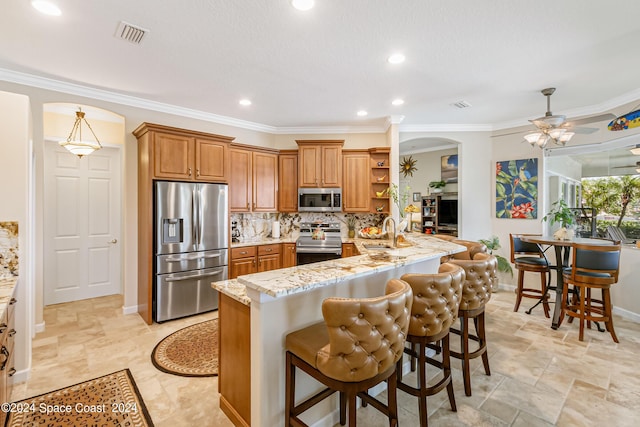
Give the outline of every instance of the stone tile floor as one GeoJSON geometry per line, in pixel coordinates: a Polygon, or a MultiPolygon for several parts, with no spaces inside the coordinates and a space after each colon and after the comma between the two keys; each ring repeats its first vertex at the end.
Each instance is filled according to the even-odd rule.
{"type": "MultiPolygon", "coordinates": [[[[459,360],[453,360],[455,392],[458,412],[451,412],[445,391],[428,399],[429,421],[432,426],[600,426],[604,425],[637,426],[640,422],[640,324],[616,316],[614,322],[620,344],[615,344],[608,333],[586,330],[584,342],[578,342],[578,325],[565,323],[555,332],[539,307],[530,315],[525,314],[527,300],[518,314],[512,311],[515,297],[512,291],[501,290],[493,295],[486,314],[491,376],[486,376],[479,358],[472,365],[472,397],[464,396],[459,360]]],[[[217,378],[186,378],[163,373],[153,367],[150,357],[153,348],[162,338],[179,329],[218,316],[215,312],[160,324],[146,325],[138,315],[122,315],[122,296],[100,298],[45,307],[46,331],[37,335],[33,342],[33,361],[30,380],[14,386],[12,400],[18,400],[74,384],[124,368],[130,368],[156,427],[201,426],[232,426],[219,408],[217,394],[217,378]]],[[[399,391],[400,426],[419,426],[417,402],[415,398],[399,391]]],[[[389,425],[385,417],[369,406],[358,411],[358,424],[369,427],[389,425]]],[[[458,337],[452,336],[452,345],[456,345],[458,337]]]]}

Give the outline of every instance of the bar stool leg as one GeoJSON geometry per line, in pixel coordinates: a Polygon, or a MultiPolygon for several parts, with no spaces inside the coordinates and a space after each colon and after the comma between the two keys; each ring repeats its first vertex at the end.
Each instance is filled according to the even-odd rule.
{"type": "Polygon", "coordinates": [[[516,300],[514,308],[514,312],[517,312],[519,308],[522,298],[523,288],[524,276],[524,272],[522,269],[518,269],[518,279],[516,293],[516,300]]]}
{"type": "Polygon", "coordinates": [[[443,354],[442,358],[443,362],[443,367],[444,375],[450,378],[449,384],[447,386],[447,391],[452,411],[456,412],[457,410],[454,393],[453,384],[452,374],[451,370],[450,351],[450,347],[449,334],[442,338],[442,344],[443,354]]]}
{"type": "Polygon", "coordinates": [[[603,304],[605,315],[607,318],[605,325],[607,329],[611,335],[614,342],[619,343],[618,339],[615,332],[613,325],[612,312],[612,308],[609,290],[609,288],[602,288],[602,294],[603,304]]]}
{"type": "Polygon", "coordinates": [[[550,309],[546,292],[546,274],[543,272],[540,273],[541,283],[541,292],[542,296],[543,306],[544,313],[546,318],[550,318],[550,309]]]}
{"type": "Polygon", "coordinates": [[[579,341],[583,341],[584,336],[584,332],[585,314],[586,316],[585,309],[586,291],[585,287],[580,287],[580,314],[579,323],[580,321],[579,330],[579,341]]]}
{"type": "Polygon", "coordinates": [[[475,325],[479,340],[479,348],[484,349],[481,357],[482,359],[486,375],[491,375],[490,370],[488,358],[488,353],[486,349],[486,340],[485,319],[485,315],[484,311],[478,315],[474,320],[475,325]]]}
{"type": "Polygon", "coordinates": [[[462,363],[463,372],[464,386],[466,396],[471,396],[470,373],[469,345],[468,318],[464,315],[460,317],[461,327],[460,335],[461,339],[462,363]]]}
{"type": "Polygon", "coordinates": [[[418,398],[419,400],[419,407],[420,427],[426,427],[428,414],[427,409],[427,397],[425,389],[427,384],[426,373],[426,345],[422,342],[418,344],[419,351],[418,362],[418,389],[420,390],[418,398]]]}
{"type": "Polygon", "coordinates": [[[294,405],[295,395],[295,367],[292,362],[292,358],[291,354],[287,350],[286,355],[286,371],[285,375],[286,377],[285,382],[286,386],[285,395],[286,393],[285,404],[285,427],[291,427],[291,409],[294,405]]]}

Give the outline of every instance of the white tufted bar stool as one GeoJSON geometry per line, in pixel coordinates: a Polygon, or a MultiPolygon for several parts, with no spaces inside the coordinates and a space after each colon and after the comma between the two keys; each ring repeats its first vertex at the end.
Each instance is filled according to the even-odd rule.
{"type": "Polygon", "coordinates": [[[491,375],[487,351],[487,344],[485,328],[485,305],[490,300],[492,287],[497,285],[497,260],[494,256],[478,251],[471,260],[454,259],[449,261],[463,268],[466,274],[458,314],[460,321],[460,331],[451,327],[451,332],[460,335],[461,352],[451,351],[451,356],[462,360],[462,366],[465,392],[466,396],[471,396],[470,367],[470,360],[481,356],[486,375],[491,375]],[[469,332],[469,320],[473,320],[476,332],[475,336],[469,332]],[[478,342],[478,348],[474,351],[470,351],[470,340],[478,342]]]}
{"type": "Polygon", "coordinates": [[[435,395],[446,387],[452,411],[456,411],[450,361],[449,336],[450,327],[457,319],[465,273],[464,269],[453,264],[446,263],[441,265],[437,274],[406,274],[400,277],[412,287],[414,296],[407,339],[407,343],[411,344],[410,348],[405,348],[404,352],[418,361],[417,387],[412,387],[402,381],[402,358],[397,364],[398,389],[418,397],[419,407],[420,427],[428,426],[427,396],[435,395]],[[442,376],[433,386],[427,386],[427,363],[442,370],[442,376]],[[441,351],[441,360],[437,360],[426,355],[428,345],[434,343],[441,351]]]}
{"type": "Polygon", "coordinates": [[[306,426],[297,416],[336,392],[340,392],[340,424],[345,425],[348,405],[349,426],[356,426],[356,396],[387,415],[390,426],[398,426],[396,391],[396,363],[402,356],[409,324],[413,295],[411,287],[403,280],[393,279],[386,284],[385,296],[364,299],[328,298],[322,302],[323,321],[289,334],[285,338],[286,361],[285,426],[306,426]],[[301,403],[295,404],[295,383],[296,367],[327,387],[301,403]],[[387,384],[388,404],[386,405],[368,394],[366,390],[386,380],[387,384]]]}

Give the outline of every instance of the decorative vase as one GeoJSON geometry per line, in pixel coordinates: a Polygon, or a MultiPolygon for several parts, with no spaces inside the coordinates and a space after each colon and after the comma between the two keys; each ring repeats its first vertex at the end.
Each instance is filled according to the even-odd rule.
{"type": "Polygon", "coordinates": [[[553,233],[553,237],[558,240],[572,240],[575,234],[575,230],[571,228],[562,227],[555,232],[553,233]]]}
{"type": "Polygon", "coordinates": [[[351,228],[349,228],[348,231],[348,237],[350,238],[354,238],[355,236],[355,229],[351,228]]]}

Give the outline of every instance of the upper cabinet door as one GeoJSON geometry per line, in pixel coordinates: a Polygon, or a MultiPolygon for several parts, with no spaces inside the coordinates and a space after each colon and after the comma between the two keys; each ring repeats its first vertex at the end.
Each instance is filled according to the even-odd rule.
{"type": "Polygon", "coordinates": [[[342,178],[341,174],[342,170],[341,164],[342,154],[342,150],[341,146],[330,145],[332,146],[322,146],[321,149],[322,160],[321,173],[321,187],[342,187],[342,178]]]}
{"type": "Polygon", "coordinates": [[[298,153],[299,159],[298,163],[299,167],[298,171],[299,181],[299,187],[320,187],[320,176],[321,158],[320,147],[316,146],[300,146],[298,153]]]}
{"type": "Polygon", "coordinates": [[[278,175],[278,154],[258,152],[253,152],[253,200],[252,211],[257,212],[277,212],[278,175]]]}
{"type": "Polygon", "coordinates": [[[193,138],[171,134],[166,134],[158,132],[154,136],[154,176],[158,178],[167,178],[185,180],[189,180],[193,179],[195,172],[193,169],[194,159],[193,138]]]}
{"type": "Polygon", "coordinates": [[[224,142],[201,139],[195,139],[195,176],[196,180],[212,182],[228,182],[229,176],[228,170],[229,170],[228,144],[224,142]]]}
{"type": "Polygon", "coordinates": [[[230,175],[229,207],[231,212],[250,212],[252,200],[252,151],[230,148],[229,152],[230,164],[233,165],[230,175]]]}
{"type": "Polygon", "coordinates": [[[278,180],[278,212],[296,212],[298,208],[297,191],[298,181],[297,177],[298,173],[298,155],[297,151],[293,151],[289,152],[283,152],[279,155],[278,180]]]}
{"type": "Polygon", "coordinates": [[[343,159],[343,212],[369,212],[370,207],[370,198],[369,167],[370,161],[368,152],[344,152],[343,159]]]}

